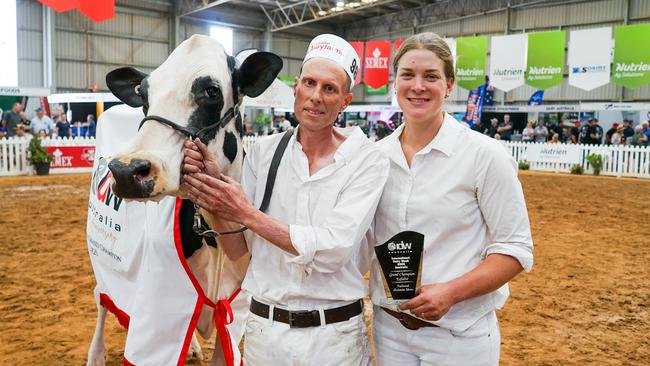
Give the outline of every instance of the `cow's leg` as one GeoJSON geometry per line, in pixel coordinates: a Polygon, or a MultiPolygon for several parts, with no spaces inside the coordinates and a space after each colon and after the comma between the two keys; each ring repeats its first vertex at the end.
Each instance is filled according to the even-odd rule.
{"type": "Polygon", "coordinates": [[[98,312],[95,331],[88,351],[87,366],[105,366],[105,358],[104,331],[107,309],[99,304],[99,295],[96,291],[95,296],[98,312]]]}
{"type": "Polygon", "coordinates": [[[201,346],[196,335],[196,333],[194,333],[191,341],[187,355],[187,359],[194,358],[201,360],[203,360],[203,355],[201,346]]]}

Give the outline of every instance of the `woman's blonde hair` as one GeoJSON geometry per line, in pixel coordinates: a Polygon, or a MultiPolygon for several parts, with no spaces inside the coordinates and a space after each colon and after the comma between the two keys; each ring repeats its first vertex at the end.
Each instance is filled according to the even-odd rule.
{"type": "Polygon", "coordinates": [[[431,32],[422,32],[424,33],[415,34],[404,41],[397,51],[393,61],[393,70],[395,74],[397,71],[399,61],[404,54],[410,50],[425,49],[432,52],[443,61],[445,77],[446,77],[448,81],[455,81],[454,60],[450,49],[448,45],[438,34],[431,32]]]}

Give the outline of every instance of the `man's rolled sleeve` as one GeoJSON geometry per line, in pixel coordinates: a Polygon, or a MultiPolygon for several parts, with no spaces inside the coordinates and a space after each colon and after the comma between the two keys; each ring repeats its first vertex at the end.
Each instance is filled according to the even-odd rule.
{"type": "Polygon", "coordinates": [[[483,251],[480,258],[483,260],[488,256],[492,254],[499,254],[511,256],[517,260],[526,272],[530,272],[533,264],[532,244],[522,243],[494,243],[487,246],[483,251]]]}
{"type": "Polygon", "coordinates": [[[359,246],[364,235],[371,224],[389,172],[389,164],[387,158],[378,151],[366,159],[362,167],[356,172],[341,192],[334,208],[323,221],[322,225],[312,226],[290,225],[290,236],[295,249],[300,254],[290,260],[294,263],[305,265],[308,272],[314,270],[324,273],[332,273],[337,271],[359,250],[359,246]]]}
{"type": "Polygon", "coordinates": [[[316,253],[316,237],[313,229],[307,226],[299,225],[289,225],[290,238],[295,250],[298,252],[298,255],[292,258],[290,262],[303,265],[307,265],[308,263],[312,262],[316,253]]]}

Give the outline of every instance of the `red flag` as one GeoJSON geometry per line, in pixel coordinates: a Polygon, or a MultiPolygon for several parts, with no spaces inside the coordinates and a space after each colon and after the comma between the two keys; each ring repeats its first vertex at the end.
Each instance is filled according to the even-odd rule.
{"type": "Polygon", "coordinates": [[[114,0],[81,0],[78,9],[80,12],[95,22],[100,22],[112,19],[115,15],[114,10],[114,0]]]}
{"type": "Polygon", "coordinates": [[[42,4],[51,8],[58,12],[63,12],[74,9],[78,9],[83,14],[95,22],[99,22],[109,20],[114,17],[114,4],[115,0],[37,0],[42,3],[42,4]]]}
{"type": "Polygon", "coordinates": [[[365,53],[364,66],[365,70],[364,77],[364,82],[370,87],[374,89],[378,89],[387,84],[389,79],[389,69],[390,41],[369,41],[365,43],[365,53]]]}
{"type": "Polygon", "coordinates": [[[42,4],[53,9],[57,12],[64,12],[72,9],[76,9],[79,6],[80,0],[37,0],[42,4]]]}
{"type": "Polygon", "coordinates": [[[348,43],[355,49],[359,58],[361,64],[358,72],[356,77],[354,85],[358,85],[361,81],[362,69],[363,69],[362,65],[361,60],[363,60],[363,50],[364,43],[361,41],[353,41],[348,43]]]}

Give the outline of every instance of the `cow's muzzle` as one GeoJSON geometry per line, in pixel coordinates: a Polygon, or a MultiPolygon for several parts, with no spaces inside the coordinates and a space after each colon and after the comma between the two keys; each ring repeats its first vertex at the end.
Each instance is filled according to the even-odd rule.
{"type": "Polygon", "coordinates": [[[118,197],[130,199],[136,199],[149,198],[154,190],[156,181],[156,177],[153,171],[151,162],[149,160],[136,158],[130,159],[125,159],[115,158],[107,165],[112,173],[114,181],[112,188],[114,192],[118,197]]]}

